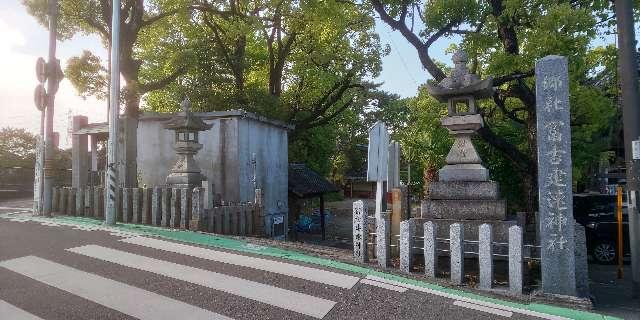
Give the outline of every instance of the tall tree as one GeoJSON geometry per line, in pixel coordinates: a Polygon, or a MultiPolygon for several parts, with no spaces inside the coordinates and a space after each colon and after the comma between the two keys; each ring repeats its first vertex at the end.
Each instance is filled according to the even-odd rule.
{"type": "Polygon", "coordinates": [[[179,99],[179,95],[186,93],[193,98],[194,105],[202,110],[210,110],[238,107],[282,120],[295,125],[294,137],[306,130],[328,124],[342,112],[351,107],[356,99],[372,86],[364,80],[377,76],[380,70],[380,56],[382,52],[370,8],[346,2],[291,1],[283,0],[260,1],[230,0],[226,1],[202,1],[194,5],[193,23],[182,24],[183,31],[194,54],[193,66],[180,85],[149,95],[148,101],[153,109],[161,109],[160,102],[170,99],[179,99]]]}

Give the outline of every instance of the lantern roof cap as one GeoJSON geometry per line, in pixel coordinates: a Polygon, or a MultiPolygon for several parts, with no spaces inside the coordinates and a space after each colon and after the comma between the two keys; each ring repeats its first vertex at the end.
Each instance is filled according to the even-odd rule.
{"type": "Polygon", "coordinates": [[[493,95],[493,77],[481,80],[478,75],[470,72],[467,66],[468,56],[464,51],[458,50],[453,56],[454,67],[451,72],[451,74],[436,84],[427,83],[426,88],[429,93],[441,102],[447,102],[449,99],[461,96],[472,96],[477,99],[487,98],[493,95]]]}
{"type": "Polygon", "coordinates": [[[212,126],[211,124],[207,124],[199,117],[193,114],[190,110],[191,105],[189,99],[185,98],[181,104],[182,111],[177,113],[164,125],[165,129],[174,130],[202,131],[209,130],[212,126]]]}

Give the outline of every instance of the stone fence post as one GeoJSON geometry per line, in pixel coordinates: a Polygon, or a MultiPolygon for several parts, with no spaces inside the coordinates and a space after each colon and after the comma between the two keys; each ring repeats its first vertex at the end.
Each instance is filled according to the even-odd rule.
{"type": "Polygon", "coordinates": [[[482,224],[479,228],[479,240],[478,244],[479,252],[479,289],[488,290],[492,288],[493,278],[493,234],[492,225],[488,224],[482,224]]]}
{"type": "Polygon", "coordinates": [[[509,243],[508,247],[509,261],[509,282],[510,292],[518,295],[522,293],[523,285],[523,234],[520,226],[517,225],[509,227],[509,243]]]}
{"type": "Polygon", "coordinates": [[[364,263],[368,262],[368,212],[367,208],[362,200],[353,202],[353,237],[354,259],[359,262],[364,263]]]}
{"type": "Polygon", "coordinates": [[[76,215],[82,217],[85,215],[84,199],[85,193],[84,188],[81,186],[77,188],[76,193],[75,205],[76,215]]]}
{"type": "Polygon", "coordinates": [[[464,232],[462,224],[458,223],[454,223],[450,225],[450,268],[451,280],[454,284],[459,285],[463,283],[464,275],[464,232]]]}
{"type": "Polygon", "coordinates": [[[415,232],[415,222],[412,218],[408,220],[402,221],[400,223],[400,242],[399,246],[400,258],[400,270],[406,273],[410,273],[412,268],[413,262],[413,252],[415,232]]]}
{"type": "Polygon", "coordinates": [[[205,228],[206,217],[205,210],[205,205],[206,189],[199,187],[195,187],[192,192],[192,198],[191,202],[192,206],[191,217],[189,224],[189,229],[195,231],[206,231],[205,228]]]}
{"type": "Polygon", "coordinates": [[[171,228],[176,228],[176,229],[180,227],[180,198],[181,190],[178,188],[172,188],[171,193],[170,206],[171,210],[170,223],[169,223],[171,228]]]}
{"type": "Polygon", "coordinates": [[[389,255],[390,233],[389,212],[382,212],[376,220],[376,255],[378,263],[382,268],[387,268],[389,265],[390,256],[389,255]]]}
{"type": "Polygon", "coordinates": [[[142,206],[141,223],[145,225],[150,225],[151,223],[151,215],[152,199],[152,195],[153,189],[151,188],[143,188],[142,191],[142,206]]]}
{"type": "Polygon", "coordinates": [[[433,221],[429,221],[424,223],[424,243],[423,245],[424,255],[425,275],[430,278],[435,279],[436,275],[437,259],[438,259],[437,250],[437,241],[436,237],[437,233],[437,226],[433,221]]]}
{"type": "Polygon", "coordinates": [[[163,189],[156,185],[153,189],[151,209],[151,225],[156,226],[161,225],[162,215],[162,197],[163,199],[162,193],[163,189]]]}

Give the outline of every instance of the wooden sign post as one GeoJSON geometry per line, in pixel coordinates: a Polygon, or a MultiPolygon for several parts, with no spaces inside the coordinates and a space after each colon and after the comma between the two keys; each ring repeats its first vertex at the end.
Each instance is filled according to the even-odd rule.
{"type": "Polygon", "coordinates": [[[370,128],[369,133],[368,155],[367,164],[367,181],[376,181],[376,207],[375,214],[376,218],[379,218],[384,209],[385,194],[384,193],[384,182],[388,181],[388,169],[389,147],[389,135],[386,126],[383,122],[378,121],[370,128]]]}

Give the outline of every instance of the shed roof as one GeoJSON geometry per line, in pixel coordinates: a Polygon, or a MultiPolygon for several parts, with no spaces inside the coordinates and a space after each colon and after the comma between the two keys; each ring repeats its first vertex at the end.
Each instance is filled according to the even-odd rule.
{"type": "Polygon", "coordinates": [[[288,191],[301,198],[305,198],[317,196],[326,193],[336,192],[340,190],[333,184],[312,169],[301,163],[290,163],[288,171],[288,191]]]}
{"type": "Polygon", "coordinates": [[[80,135],[84,134],[93,135],[108,135],[109,129],[108,122],[103,122],[99,123],[92,123],[88,124],[77,130],[73,132],[73,134],[80,135]]]}

